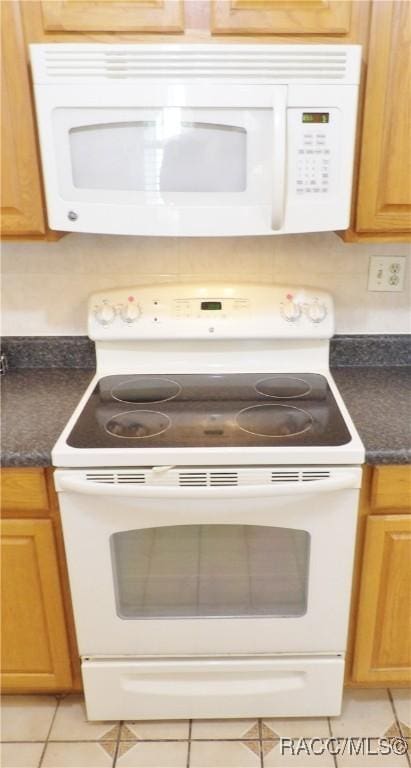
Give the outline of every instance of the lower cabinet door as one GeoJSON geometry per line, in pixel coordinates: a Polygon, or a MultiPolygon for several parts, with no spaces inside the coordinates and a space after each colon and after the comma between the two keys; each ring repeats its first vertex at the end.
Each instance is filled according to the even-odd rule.
{"type": "Polygon", "coordinates": [[[356,682],[411,683],[411,514],[370,516],[367,521],[354,658],[353,677],[356,682]]]}
{"type": "Polygon", "coordinates": [[[71,688],[71,671],[62,599],[52,525],[51,521],[40,519],[3,519],[1,526],[1,628],[2,641],[1,662],[1,682],[3,691],[59,691],[71,688]]]}

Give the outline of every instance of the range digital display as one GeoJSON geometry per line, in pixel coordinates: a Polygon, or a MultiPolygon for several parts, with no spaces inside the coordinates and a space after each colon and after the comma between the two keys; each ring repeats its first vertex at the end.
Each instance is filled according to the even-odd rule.
{"type": "Polygon", "coordinates": [[[222,302],[218,301],[204,301],[202,302],[201,303],[201,310],[221,310],[222,308],[222,302]]]}
{"type": "Polygon", "coordinates": [[[329,123],[330,114],[326,112],[303,112],[302,117],[302,122],[307,123],[320,124],[329,123]]]}

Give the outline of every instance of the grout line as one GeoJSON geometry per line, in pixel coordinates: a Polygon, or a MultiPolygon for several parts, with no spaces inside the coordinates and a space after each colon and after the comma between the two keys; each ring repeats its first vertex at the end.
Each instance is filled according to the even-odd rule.
{"type": "Polygon", "coordinates": [[[123,722],[122,720],[118,722],[118,733],[116,741],[116,744],[114,752],[112,764],[112,768],[115,768],[117,761],[118,754],[120,742],[120,739],[122,728],[124,721],[123,722]]]}
{"type": "Polygon", "coordinates": [[[258,722],[259,739],[260,753],[260,764],[261,768],[264,768],[263,744],[262,737],[262,719],[260,718],[259,717],[258,722]]]}
{"type": "Polygon", "coordinates": [[[186,764],[186,768],[189,768],[191,755],[191,746],[192,726],[192,719],[190,719],[189,722],[188,737],[187,758],[186,764]]]}
{"type": "MultiPolygon", "coordinates": [[[[330,717],[326,717],[329,731],[329,735],[332,739],[333,736],[331,723],[331,719],[330,717]]],[[[337,756],[334,754],[333,755],[334,768],[338,768],[337,756]]]]}
{"type": "Polygon", "coordinates": [[[61,701],[63,697],[56,697],[56,706],[51,721],[45,741],[38,765],[38,768],[41,768],[47,747],[50,734],[57,714],[61,701]]]}
{"type": "MultiPolygon", "coordinates": [[[[399,718],[396,709],[394,699],[391,692],[390,688],[387,688],[387,692],[391,705],[399,733],[402,738],[407,738],[403,736],[399,718]]],[[[405,754],[408,766],[411,766],[411,761],[410,756],[408,748],[405,754]]],[[[408,738],[406,740],[408,747],[409,745],[408,738]]]]}

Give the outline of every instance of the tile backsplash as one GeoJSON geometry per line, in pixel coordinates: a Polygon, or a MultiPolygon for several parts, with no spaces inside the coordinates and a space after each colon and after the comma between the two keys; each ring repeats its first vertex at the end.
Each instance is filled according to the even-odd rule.
{"type": "Polygon", "coordinates": [[[143,238],[70,234],[55,243],[35,242],[7,242],[2,245],[2,334],[7,335],[86,335],[86,305],[88,294],[105,288],[152,283],[198,280],[260,281],[284,284],[315,286],[329,291],[334,297],[336,308],[336,331],[340,334],[365,333],[407,333],[411,332],[410,317],[411,269],[407,266],[405,290],[397,293],[367,292],[369,255],[411,255],[410,246],[406,244],[345,244],[333,233],[251,238],[143,238]]]}

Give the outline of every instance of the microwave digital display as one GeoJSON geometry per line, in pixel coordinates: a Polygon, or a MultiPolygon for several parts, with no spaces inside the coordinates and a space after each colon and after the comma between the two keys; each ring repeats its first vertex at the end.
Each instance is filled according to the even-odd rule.
{"type": "Polygon", "coordinates": [[[219,301],[204,301],[202,302],[201,303],[201,310],[221,310],[222,308],[222,303],[219,301]]]}
{"type": "Polygon", "coordinates": [[[329,118],[330,116],[328,112],[303,112],[302,117],[302,123],[329,123],[329,118]]]}

